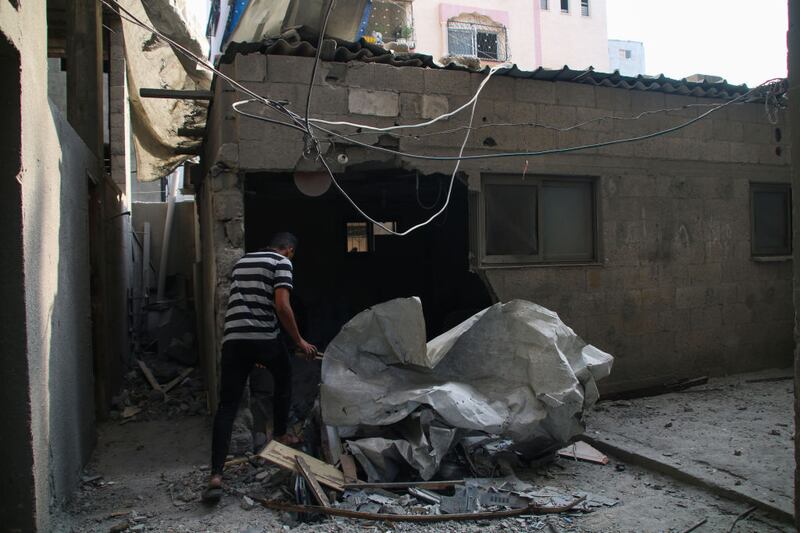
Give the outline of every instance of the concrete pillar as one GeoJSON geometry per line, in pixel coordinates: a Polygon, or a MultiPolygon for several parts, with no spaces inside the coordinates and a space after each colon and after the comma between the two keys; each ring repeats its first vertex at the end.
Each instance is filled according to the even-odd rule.
{"type": "Polygon", "coordinates": [[[103,108],[102,91],[103,87],[102,46],[102,12],[101,3],[96,0],[72,0],[67,3],[67,92],[68,120],[78,134],[95,154],[102,163],[103,157],[103,108]]]}
{"type": "MultiPolygon", "coordinates": [[[[789,113],[789,127],[791,138],[792,168],[792,187],[795,192],[795,199],[800,188],[800,120],[800,107],[797,96],[797,88],[800,83],[800,0],[789,0],[789,30],[787,39],[788,49],[788,67],[790,92],[789,113]]],[[[797,312],[800,307],[800,201],[793,201],[793,259],[794,281],[793,297],[795,312],[795,458],[796,463],[795,474],[795,518],[796,524],[800,530],[800,436],[798,432],[800,428],[800,349],[798,349],[798,340],[800,340],[800,323],[797,312]]]]}
{"type": "Polygon", "coordinates": [[[129,96],[128,92],[124,41],[121,20],[115,17],[107,23],[110,29],[109,68],[109,119],[110,133],[109,138],[112,179],[125,194],[126,203],[129,207],[131,200],[131,168],[130,159],[132,154],[131,147],[130,115],[129,96]]]}

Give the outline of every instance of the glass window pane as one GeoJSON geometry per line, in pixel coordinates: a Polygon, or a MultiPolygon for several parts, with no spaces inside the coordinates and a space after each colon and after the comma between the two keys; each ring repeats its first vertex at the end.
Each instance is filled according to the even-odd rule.
{"type": "Polygon", "coordinates": [[[546,10],[550,9],[549,8],[548,4],[548,0],[541,0],[541,9],[546,10]]]}
{"type": "Polygon", "coordinates": [[[369,248],[368,244],[369,240],[368,235],[368,227],[366,222],[355,222],[351,223],[347,223],[347,251],[350,253],[359,253],[368,252],[369,248]]]}
{"type": "Polygon", "coordinates": [[[791,236],[789,226],[789,203],[787,190],[754,190],[752,199],[754,252],[758,254],[788,254],[791,250],[791,236]]]}
{"type": "Polygon", "coordinates": [[[561,0],[561,11],[564,12],[569,12],[569,0],[561,0]]]}
{"type": "Polygon", "coordinates": [[[496,33],[482,32],[478,31],[476,36],[477,44],[478,57],[482,59],[498,59],[498,36],[496,33]]]}
{"type": "Polygon", "coordinates": [[[486,214],[486,255],[536,255],[538,251],[537,224],[537,187],[526,185],[486,185],[485,190],[486,214]]]}
{"type": "Polygon", "coordinates": [[[542,188],[542,202],[543,220],[542,237],[545,255],[547,260],[592,260],[594,256],[594,213],[592,184],[587,182],[573,182],[571,183],[546,183],[542,188]]]}
{"type": "Polygon", "coordinates": [[[474,47],[474,31],[471,29],[451,28],[448,29],[448,50],[450,54],[466,56],[475,56],[476,54],[474,47]]]}

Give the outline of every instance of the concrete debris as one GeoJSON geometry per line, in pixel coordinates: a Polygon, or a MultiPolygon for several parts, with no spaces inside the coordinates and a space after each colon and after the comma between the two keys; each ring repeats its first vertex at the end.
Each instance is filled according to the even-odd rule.
{"type": "Polygon", "coordinates": [[[243,496],[240,505],[242,509],[247,510],[251,510],[255,507],[255,503],[251,498],[247,496],[243,496]]]}
{"type": "Polygon", "coordinates": [[[364,311],[349,322],[327,348],[322,367],[321,405],[324,424],[336,426],[371,481],[392,479],[407,463],[424,479],[431,479],[441,467],[444,459],[464,435],[489,434],[513,440],[517,448],[532,456],[558,449],[583,432],[582,416],[599,398],[596,381],[610,374],[613,357],[584,342],[553,312],[535,304],[518,300],[488,308],[426,344],[421,302],[418,298],[395,299],[364,311]],[[360,426],[391,427],[394,438],[359,435],[360,426]]]}

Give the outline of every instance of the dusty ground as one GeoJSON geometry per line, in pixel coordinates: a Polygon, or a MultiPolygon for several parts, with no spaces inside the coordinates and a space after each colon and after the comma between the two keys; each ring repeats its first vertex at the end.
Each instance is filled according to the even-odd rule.
{"type": "Polygon", "coordinates": [[[710,380],[708,384],[681,392],[630,401],[601,402],[589,416],[587,435],[594,437],[600,436],[625,448],[655,456],[664,463],[760,501],[766,506],[773,506],[791,513],[794,463],[793,452],[793,381],[753,381],[791,375],[791,369],[746,374],[710,380]]]}
{"type": "MultiPolygon", "coordinates": [[[[238,496],[227,494],[219,506],[208,508],[199,501],[210,447],[210,420],[205,416],[188,415],[167,420],[134,421],[124,425],[114,422],[100,426],[98,446],[86,475],[102,475],[101,479],[86,482],[77,492],[75,500],[57,520],[56,532],[109,532],[115,526],[135,531],[215,532],[310,531],[467,531],[682,532],[703,519],[708,519],[698,532],[728,532],[737,515],[748,508],[747,504],[718,497],[710,492],[616,459],[604,466],[561,459],[543,469],[519,471],[518,476],[539,485],[560,488],[567,492],[586,491],[620,501],[614,507],[603,507],[591,513],[460,523],[444,523],[428,526],[405,524],[373,524],[331,519],[311,524],[298,524],[289,516],[257,507],[245,511],[238,496]]],[[[589,431],[614,431],[636,437],[649,446],[662,450],[665,458],[690,465],[693,460],[715,464],[769,489],[786,493],[791,485],[791,382],[745,383],[749,379],[781,374],[775,373],[713,380],[699,391],[624,402],[606,402],[590,419],[589,431]]],[[[276,469],[245,464],[225,475],[229,483],[257,497],[279,496],[285,476],[276,469]]],[[[791,527],[759,510],[740,523],[734,531],[794,531],[791,527]]]]}

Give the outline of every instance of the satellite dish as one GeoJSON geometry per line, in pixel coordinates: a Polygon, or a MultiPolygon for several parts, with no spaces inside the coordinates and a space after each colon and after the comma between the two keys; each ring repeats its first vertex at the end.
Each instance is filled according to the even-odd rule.
{"type": "Polygon", "coordinates": [[[328,173],[324,172],[294,172],[294,182],[298,190],[305,195],[311,197],[317,197],[321,196],[327,192],[331,185],[331,179],[328,173]]]}

